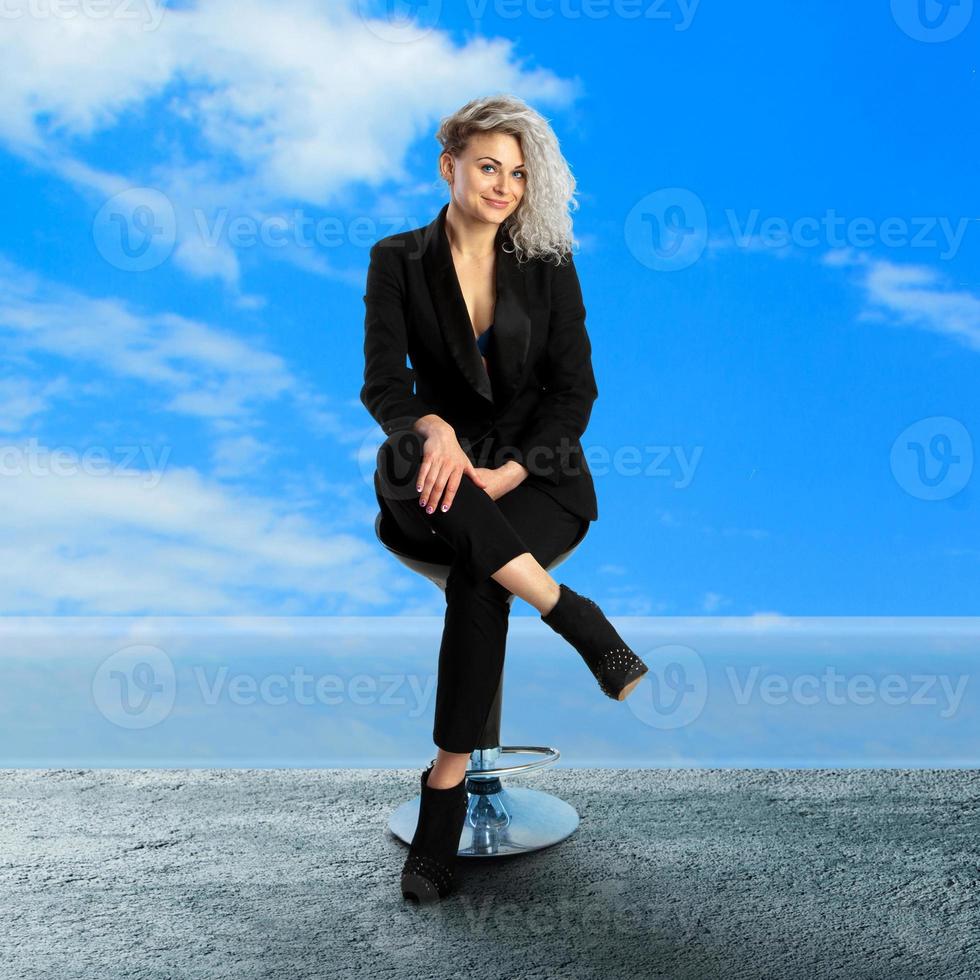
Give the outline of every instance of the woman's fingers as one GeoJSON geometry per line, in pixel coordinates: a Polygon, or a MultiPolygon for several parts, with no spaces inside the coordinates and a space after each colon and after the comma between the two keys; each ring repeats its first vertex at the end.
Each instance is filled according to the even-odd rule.
{"type": "Polygon", "coordinates": [[[457,491],[463,474],[461,468],[451,470],[447,478],[440,506],[443,511],[448,511],[451,506],[457,491]]]}
{"type": "Polygon", "coordinates": [[[479,488],[485,488],[487,484],[451,433],[448,438],[445,433],[438,432],[426,439],[422,463],[418,472],[419,504],[430,514],[441,508],[445,511],[451,506],[463,477],[468,476],[479,488]]]}
{"type": "Polygon", "coordinates": [[[432,499],[436,489],[440,467],[440,461],[437,457],[430,460],[426,474],[421,480],[422,489],[419,500],[419,505],[424,507],[427,511],[431,506],[434,512],[434,502],[432,499]]]}
{"type": "MultiPolygon", "coordinates": [[[[436,509],[447,502],[444,497],[446,489],[452,482],[453,474],[457,468],[448,462],[441,467],[433,482],[432,488],[426,499],[425,508],[428,513],[434,513],[436,509]]],[[[458,478],[453,488],[458,487],[458,478]]]]}
{"type": "Polygon", "coordinates": [[[419,469],[416,480],[416,489],[421,493],[425,488],[425,482],[431,470],[432,461],[431,457],[424,457],[419,469]]]}

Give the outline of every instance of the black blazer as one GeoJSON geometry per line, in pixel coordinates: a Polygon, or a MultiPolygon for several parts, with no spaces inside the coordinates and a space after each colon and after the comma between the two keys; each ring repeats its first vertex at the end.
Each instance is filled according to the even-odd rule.
{"type": "Polygon", "coordinates": [[[386,434],[409,427],[423,415],[437,414],[452,426],[460,444],[474,465],[494,468],[513,457],[530,471],[527,477],[571,512],[590,521],[599,519],[593,479],[580,444],[597,394],[580,285],[571,254],[559,266],[542,258],[518,263],[514,254],[500,247],[511,240],[502,225],[496,236],[496,296],[491,343],[487,358],[491,377],[484,367],[453,262],[445,226],[448,202],[429,225],[383,238],[371,248],[365,295],[364,382],[359,398],[386,434]]]}

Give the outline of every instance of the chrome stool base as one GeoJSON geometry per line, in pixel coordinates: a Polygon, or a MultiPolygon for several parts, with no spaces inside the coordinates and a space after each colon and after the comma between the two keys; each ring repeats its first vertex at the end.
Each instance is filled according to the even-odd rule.
{"type": "MultiPolygon", "coordinates": [[[[555,844],[571,835],[579,826],[579,815],[573,807],[554,795],[541,791],[503,785],[501,776],[528,772],[554,763],[561,756],[557,749],[531,746],[503,746],[493,749],[475,751],[471,757],[471,766],[466,773],[469,807],[457,854],[461,857],[499,857],[529,853],[555,844]],[[541,759],[523,764],[497,765],[500,755],[539,754],[541,759]]],[[[389,818],[388,829],[406,844],[410,844],[418,822],[420,797],[416,796],[398,807],[389,818]]]]}

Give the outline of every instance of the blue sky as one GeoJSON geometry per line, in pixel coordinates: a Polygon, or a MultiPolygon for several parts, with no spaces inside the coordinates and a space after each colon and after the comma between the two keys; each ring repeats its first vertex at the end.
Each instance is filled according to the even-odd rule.
{"type": "MultiPolygon", "coordinates": [[[[439,607],[425,581],[395,593],[385,583],[407,576],[373,546],[371,489],[363,475],[373,423],[359,404],[363,278],[369,243],[392,229],[428,222],[446,197],[434,174],[437,118],[475,95],[505,89],[528,99],[552,120],[579,184],[580,270],[600,392],[586,440],[596,451],[600,519],[567,574],[619,614],[964,614],[972,611],[980,564],[969,457],[979,408],[974,369],[980,350],[980,282],[976,280],[977,218],[970,215],[976,84],[972,21],[955,37],[933,44],[911,37],[886,6],[643,7],[660,16],[637,21],[622,7],[532,6],[515,19],[512,5],[424,8],[416,40],[393,39],[391,24],[342,13],[344,5],[280,4],[271,9],[218,3],[149,10],[142,22],[23,18],[4,36],[15,85],[2,107],[6,215],[2,235],[7,443],[106,450],[112,472],[49,479],[42,463],[7,486],[18,523],[3,602],[8,612],[385,613],[439,607]],[[705,208],[692,238],[701,255],[685,268],[648,268],[642,242],[623,231],[632,208],[665,188],[680,188],[705,208]],[[107,200],[134,187],[151,188],[176,212],[171,256],[141,270],[123,254],[107,200]],[[943,500],[923,500],[913,468],[904,487],[890,456],[896,437],[920,419],[951,438],[963,487],[943,500]],[[283,230],[286,247],[249,243],[248,234],[299,214],[325,229],[324,245],[283,230]],[[810,223],[784,249],[759,238],[764,220],[810,223]],[[634,446],[637,475],[601,462],[634,446]],[[393,55],[409,81],[392,100],[393,55]],[[25,70],[32,56],[52,62],[44,78],[25,70]],[[153,471],[145,480],[117,474],[122,467],[153,471]],[[866,218],[870,233],[846,230],[866,218]]],[[[121,200],[135,242],[142,229],[132,193],[121,200]]]]}
{"type": "MultiPolygon", "coordinates": [[[[523,97],[551,120],[578,182],[577,253],[599,394],[584,441],[595,476],[600,518],[560,576],[615,617],[971,616],[980,570],[974,449],[980,421],[976,54],[980,21],[970,0],[945,11],[933,0],[868,4],[476,3],[416,5],[416,25],[385,19],[386,4],[221,1],[127,6],[109,17],[26,14],[6,20],[0,39],[0,163],[5,211],[0,231],[0,437],[5,450],[0,605],[7,615],[434,616],[445,608],[437,589],[394,562],[375,541],[371,465],[381,433],[361,404],[364,281],[370,245],[383,235],[428,223],[447,199],[436,169],[438,120],[473,97],[505,91],[523,97]]],[[[517,601],[514,617],[537,614],[517,601]]]]}
{"type": "Polygon", "coordinates": [[[980,351],[980,288],[972,162],[976,155],[976,21],[938,43],[913,38],[887,4],[645,6],[645,19],[630,18],[631,5],[422,5],[416,35],[339,3],[208,3],[142,8],[143,18],[13,19],[0,41],[7,77],[0,115],[5,212],[1,233],[4,441],[14,449],[3,486],[12,527],[0,590],[8,613],[315,614],[438,613],[442,598],[376,548],[367,464],[378,430],[357,399],[362,371],[363,286],[369,245],[384,233],[429,222],[446,198],[435,169],[437,119],[475,95],[507,90],[525,98],[551,119],[578,181],[578,260],[600,393],[585,441],[592,449],[601,516],[566,575],[614,614],[961,615],[973,612],[980,567],[972,457],[980,400],[974,379],[980,351]],[[705,209],[681,236],[693,262],[650,269],[651,215],[682,193],[705,209]],[[32,437],[39,448],[64,447],[70,476],[29,455],[32,437]],[[791,228],[788,248],[762,236],[767,218],[791,228]],[[941,477],[940,499],[931,499],[914,460],[941,477]],[[891,453],[902,432],[919,422],[914,447],[891,453]],[[611,464],[615,451],[633,452],[634,472],[611,464]],[[102,470],[81,460],[102,451],[102,470]]]}

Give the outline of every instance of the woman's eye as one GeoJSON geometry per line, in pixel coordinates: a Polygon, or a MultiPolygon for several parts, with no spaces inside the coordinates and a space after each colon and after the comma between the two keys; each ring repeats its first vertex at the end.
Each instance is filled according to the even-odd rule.
{"type": "MultiPolygon", "coordinates": [[[[483,164],[482,168],[496,169],[493,164],[483,164]]],[[[524,173],[521,171],[514,171],[514,175],[519,175],[522,180],[524,179],[524,173]]]]}

